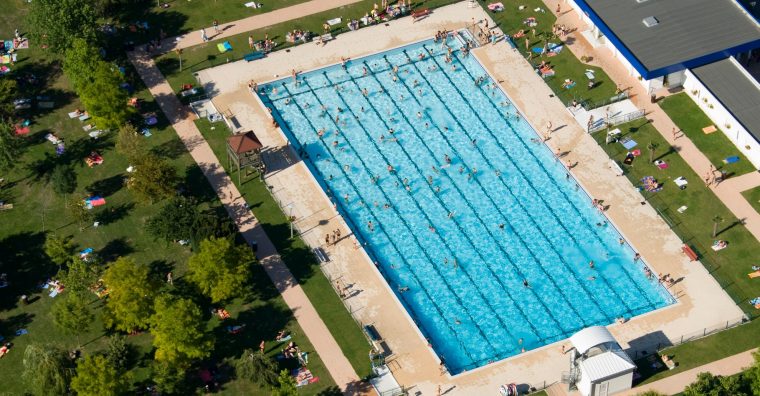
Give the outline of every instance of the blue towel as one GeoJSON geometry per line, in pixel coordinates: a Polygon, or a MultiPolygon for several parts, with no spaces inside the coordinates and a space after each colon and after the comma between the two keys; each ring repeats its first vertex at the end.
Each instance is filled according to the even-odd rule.
{"type": "Polygon", "coordinates": [[[637,144],[637,142],[631,139],[623,142],[621,142],[624,147],[629,150],[636,146],[637,144]]]}
{"type": "Polygon", "coordinates": [[[725,158],[723,161],[724,163],[729,164],[734,163],[739,161],[740,157],[738,156],[732,156],[725,158]]]}
{"type": "Polygon", "coordinates": [[[15,332],[16,336],[18,336],[28,334],[28,330],[24,329],[20,329],[15,332]]]}

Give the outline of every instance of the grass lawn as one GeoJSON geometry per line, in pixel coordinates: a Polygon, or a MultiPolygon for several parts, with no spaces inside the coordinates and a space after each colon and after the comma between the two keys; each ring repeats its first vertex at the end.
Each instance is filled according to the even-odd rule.
{"type": "MultiPolygon", "coordinates": [[[[158,38],[160,31],[163,30],[167,38],[212,26],[214,18],[221,24],[268,12],[308,1],[309,0],[281,0],[267,1],[257,0],[256,3],[263,3],[263,7],[257,9],[245,7],[246,0],[161,0],[159,2],[168,4],[168,8],[158,7],[158,0],[132,0],[124,3],[131,3],[121,9],[106,11],[108,23],[123,27],[124,38],[138,43],[158,38]],[[140,29],[132,32],[129,27],[139,22],[147,22],[148,30],[140,29]]],[[[4,31],[4,38],[8,39],[12,38],[13,29],[18,28],[23,31],[23,16],[27,14],[30,6],[28,0],[5,0],[3,9],[3,13],[0,17],[0,25],[9,26],[11,31],[4,31]]],[[[207,33],[212,36],[213,31],[207,33]]]]}
{"type": "MultiPolygon", "coordinates": [[[[196,84],[193,73],[203,69],[242,59],[244,55],[251,52],[248,46],[248,36],[252,35],[255,40],[262,40],[266,34],[277,43],[276,50],[282,50],[295,45],[285,41],[286,32],[296,29],[314,32],[322,32],[322,25],[329,19],[340,17],[345,21],[361,18],[364,14],[372,9],[373,4],[378,2],[371,0],[364,0],[356,3],[263,28],[237,35],[227,38],[234,50],[221,54],[217,51],[216,42],[211,42],[184,49],[182,54],[183,70],[179,70],[178,56],[172,52],[156,58],[156,64],[167,79],[175,92],[179,92],[179,88],[184,84],[196,84]]],[[[421,1],[412,2],[412,9],[422,7],[430,9],[457,2],[455,0],[433,0],[421,1]]],[[[335,35],[349,31],[343,23],[332,27],[331,33],[335,35]]]]}
{"type": "MultiPolygon", "coordinates": [[[[40,292],[36,285],[54,275],[58,269],[43,253],[44,240],[52,233],[62,236],[71,235],[78,248],[92,247],[106,262],[124,255],[152,268],[161,280],[169,269],[175,274],[175,288],[182,287],[189,248],[155,241],[143,231],[145,221],[156,213],[161,206],[137,203],[122,184],[128,162],[114,150],[114,134],[106,135],[97,140],[91,140],[81,128],[85,123],[68,117],[67,113],[81,106],[62,73],[56,56],[34,47],[19,52],[19,61],[12,67],[15,73],[1,78],[32,74],[36,75],[37,83],[24,85],[18,94],[23,97],[49,95],[55,103],[54,109],[34,109],[22,115],[32,121],[31,131],[25,138],[25,151],[13,170],[1,173],[6,182],[0,190],[0,200],[14,204],[14,209],[0,212],[0,271],[8,274],[11,286],[0,290],[0,334],[13,344],[11,352],[0,361],[0,380],[3,394],[23,394],[26,388],[21,378],[23,351],[31,343],[52,343],[70,351],[81,343],[85,355],[105,348],[107,335],[98,316],[102,305],[93,293],[92,304],[96,318],[89,330],[78,337],[64,334],[53,324],[49,309],[62,297],[54,299],[40,292]],[[89,192],[104,196],[108,204],[93,211],[100,225],[80,231],[64,208],[65,199],[54,194],[47,180],[53,166],[64,163],[73,166],[77,175],[78,189],[72,196],[85,197],[89,192]],[[55,147],[43,137],[51,131],[66,141],[66,152],[60,156],[55,155],[55,147]],[[93,169],[85,166],[83,158],[96,149],[106,161],[93,169]],[[32,302],[28,305],[19,304],[20,294],[27,294],[32,302]],[[29,331],[27,335],[13,336],[21,327],[29,331]]],[[[255,267],[252,293],[225,306],[232,315],[228,323],[222,323],[210,314],[207,303],[200,301],[208,320],[207,327],[215,336],[216,344],[212,357],[201,365],[218,364],[224,374],[226,359],[239,356],[244,348],[257,348],[261,340],[267,340],[267,353],[274,357],[281,348],[273,340],[277,331],[284,329],[293,334],[293,340],[305,351],[309,352],[309,368],[321,381],[300,390],[302,394],[311,395],[335,390],[335,384],[287,306],[260,267],[255,267]],[[246,324],[246,331],[234,337],[223,330],[229,324],[246,324]]],[[[160,121],[145,142],[151,151],[169,160],[177,169],[188,194],[195,196],[204,208],[222,209],[215,194],[173,130],[163,117],[149,92],[136,81],[136,96],[143,100],[141,111],[157,111],[160,121]]],[[[152,353],[151,338],[148,333],[127,337],[133,349],[132,365],[135,382],[147,380],[152,353]]],[[[25,2],[14,0],[9,9],[15,12],[0,19],[0,35],[11,37],[25,2]]],[[[257,389],[247,381],[231,379],[224,384],[226,394],[250,394],[257,389]]],[[[197,382],[197,375],[190,373],[191,382],[197,382]]],[[[292,362],[282,362],[282,367],[290,367],[292,362]]],[[[228,216],[221,209],[219,216],[228,216]]]]}
{"type": "Polygon", "coordinates": [[[659,356],[667,354],[679,365],[674,369],[668,371],[666,367],[653,368],[650,362],[645,358],[637,360],[638,371],[642,376],[642,380],[635,385],[646,384],[705,364],[758,347],[757,335],[760,334],[760,321],[755,320],[744,325],[715,334],[705,338],[663,350],[659,352],[659,356]]]}
{"type": "MultiPolygon", "coordinates": [[[[624,137],[629,136],[638,142],[643,155],[634,161],[633,166],[620,165],[626,169],[626,175],[635,186],[641,186],[640,179],[646,176],[654,176],[663,186],[662,190],[654,194],[642,191],[646,200],[656,209],[683,241],[691,246],[699,255],[701,261],[721,285],[745,312],[751,316],[756,316],[758,311],[747,303],[748,299],[760,296],[760,283],[748,278],[747,273],[751,272],[751,266],[757,264],[754,257],[754,252],[760,251],[760,244],[709,189],[651,124],[643,119],[618,126],[624,137]],[[647,148],[651,142],[656,145],[654,159],[668,162],[668,169],[660,169],[648,162],[650,154],[647,148]],[[710,248],[714,239],[728,240],[729,248],[716,252],[710,248]],[[678,189],[672,180],[680,176],[685,177],[689,183],[685,190],[678,189]],[[713,219],[716,215],[723,219],[718,225],[718,238],[712,238],[713,219]],[[689,207],[681,214],[676,210],[682,206],[689,207]]],[[[610,157],[622,164],[627,151],[620,143],[604,144],[605,132],[598,132],[593,136],[610,157]]]]}
{"type": "MultiPolygon", "coordinates": [[[[256,176],[241,178],[242,185],[237,184],[237,174],[230,178],[234,181],[250,206],[252,211],[281,255],[285,263],[302,286],[304,291],[340,346],[344,354],[351,363],[360,378],[367,376],[370,372],[368,356],[369,345],[361,330],[346,309],[320,268],[307,245],[299,238],[290,239],[290,231],[287,219],[271,196],[265,184],[261,183],[256,176]]],[[[213,124],[204,119],[199,119],[196,124],[227,171],[226,139],[231,134],[225,124],[220,122],[213,124]]]]}
{"type": "MultiPolygon", "coordinates": [[[[615,95],[616,91],[616,85],[601,68],[582,63],[570,50],[566,48],[554,57],[541,57],[537,55],[530,62],[537,65],[543,60],[550,64],[556,72],[555,76],[547,78],[546,82],[563,103],[568,104],[574,99],[580,102],[586,101],[600,102],[615,95]],[[596,86],[590,90],[586,86],[588,80],[584,73],[588,68],[595,71],[596,86]],[[566,79],[570,79],[576,82],[576,86],[570,89],[566,89],[561,86],[566,79]]],[[[490,14],[496,24],[506,34],[511,36],[523,29],[529,33],[525,36],[529,39],[530,47],[543,47],[546,37],[550,43],[560,43],[559,38],[550,38],[552,30],[552,25],[556,23],[556,17],[542,0],[525,0],[518,2],[505,2],[505,10],[497,13],[490,13],[486,7],[491,1],[479,0],[479,2],[490,14]],[[535,38],[531,33],[531,28],[522,22],[529,17],[535,17],[537,22],[535,38]],[[533,12],[537,8],[543,8],[546,12],[533,12]],[[524,10],[520,11],[517,6],[525,6],[524,10]]],[[[515,46],[527,57],[525,38],[514,39],[515,46]]]]}
{"type": "MultiPolygon", "coordinates": [[[[714,124],[692,99],[686,93],[682,92],[665,98],[658,103],[671,119],[710,161],[717,169],[726,171],[731,175],[740,175],[756,170],[747,159],[725,135],[721,130],[706,135],[701,129],[714,124]],[[724,164],[723,159],[730,156],[739,156],[740,160],[736,163],[724,164]]],[[[668,133],[671,131],[662,131],[668,133]]]]}
{"type": "Polygon", "coordinates": [[[760,186],[752,189],[741,192],[744,197],[757,212],[760,213],[760,186]]]}
{"type": "MultiPolygon", "coordinates": [[[[157,0],[138,0],[145,5],[141,7],[130,7],[124,14],[117,17],[124,23],[148,22],[150,30],[154,37],[143,36],[147,38],[156,38],[160,28],[170,37],[212,26],[214,19],[218,21],[220,26],[226,23],[283,8],[308,1],[309,0],[286,0],[266,1],[256,0],[264,6],[256,9],[243,6],[248,0],[160,0],[161,4],[165,3],[170,6],[166,8],[157,6],[157,0]]],[[[139,32],[138,38],[147,32],[139,32]]],[[[212,30],[207,34],[212,35],[212,30]]]]}

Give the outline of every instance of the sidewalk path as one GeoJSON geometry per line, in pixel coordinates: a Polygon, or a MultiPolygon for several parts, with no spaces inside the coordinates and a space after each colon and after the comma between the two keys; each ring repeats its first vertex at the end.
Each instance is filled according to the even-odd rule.
{"type": "MultiPolygon", "coordinates": [[[[306,2],[256,15],[243,19],[222,24],[219,25],[220,33],[215,33],[212,26],[205,27],[205,31],[209,39],[213,41],[291,20],[322,12],[358,2],[362,0],[313,0],[306,2]]],[[[164,53],[177,49],[181,49],[197,45],[204,44],[199,30],[163,40],[160,50],[164,53]]],[[[255,37],[257,41],[264,37],[255,37]]],[[[340,23],[347,23],[346,20],[340,23]]]]}
{"type": "MultiPolygon", "coordinates": [[[[631,99],[637,107],[646,111],[646,116],[662,136],[700,177],[709,172],[711,162],[694,144],[688,137],[680,134],[675,140],[671,132],[674,128],[680,130],[659,105],[650,103],[650,95],[635,77],[631,76],[622,64],[613,55],[607,47],[594,48],[580,32],[588,28],[580,19],[575,11],[568,11],[568,6],[564,5],[564,11],[559,15],[556,23],[565,25],[576,29],[568,35],[573,39],[566,41],[566,45],[578,59],[584,55],[592,55],[592,59],[589,64],[601,67],[620,88],[628,88],[631,99]]],[[[748,230],[760,241],[760,213],[754,210],[741,195],[741,191],[760,185],[760,174],[754,172],[749,174],[731,178],[717,185],[712,185],[711,189],[723,203],[739,220],[743,222],[748,230]]],[[[548,9],[554,12],[556,5],[556,1],[543,0],[548,9]]],[[[689,182],[702,183],[702,179],[689,182]]],[[[714,164],[718,167],[722,164],[714,164]]]]}
{"type": "Polygon", "coordinates": [[[709,372],[715,375],[729,376],[740,372],[754,363],[754,359],[752,354],[757,349],[753,349],[694,368],[630,390],[619,394],[620,396],[637,395],[647,391],[651,390],[670,395],[677,394],[683,392],[684,388],[695,381],[699,373],[705,372],[709,372]]]}
{"type": "Polygon", "coordinates": [[[361,392],[359,378],[335,340],[299,285],[284,263],[236,187],[226,173],[213,152],[193,122],[195,115],[182,105],[153,61],[145,52],[136,51],[128,54],[129,58],[188,150],[218,195],[222,203],[247,242],[258,246],[257,257],[271,279],[292,311],[294,316],[314,347],[333,379],[345,394],[356,394],[361,392]]]}

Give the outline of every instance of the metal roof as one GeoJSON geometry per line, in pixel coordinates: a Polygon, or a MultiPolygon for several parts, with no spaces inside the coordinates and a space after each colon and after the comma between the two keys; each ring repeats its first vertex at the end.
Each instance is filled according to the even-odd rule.
{"type": "Polygon", "coordinates": [[[754,138],[760,142],[760,85],[732,57],[724,60],[690,70],[723,105],[748,131],[754,138]]]}
{"type": "Polygon", "coordinates": [[[735,0],[648,0],[641,2],[634,0],[574,0],[582,9],[587,12],[597,26],[630,61],[633,56],[632,64],[640,70],[642,65],[646,70],[641,74],[645,77],[652,78],[689,67],[694,67],[728,57],[735,53],[760,46],[760,26],[735,0]],[[646,27],[643,20],[652,16],[659,22],[651,27],[646,27]]]}
{"type": "Polygon", "coordinates": [[[631,372],[637,367],[622,349],[618,351],[612,351],[603,353],[584,360],[579,363],[583,377],[587,377],[592,382],[601,381],[631,372]]]}
{"type": "Polygon", "coordinates": [[[593,347],[611,342],[617,344],[617,342],[605,326],[594,326],[583,329],[570,337],[571,342],[579,354],[583,354],[593,347]]]}

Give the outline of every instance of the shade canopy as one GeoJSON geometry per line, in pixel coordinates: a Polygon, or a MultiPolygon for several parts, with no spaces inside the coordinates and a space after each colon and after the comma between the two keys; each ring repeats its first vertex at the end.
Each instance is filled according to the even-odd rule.
{"type": "Polygon", "coordinates": [[[569,338],[571,342],[579,354],[584,354],[590,349],[599,345],[611,342],[617,344],[616,341],[610,332],[603,326],[594,326],[581,330],[569,338]]]}
{"type": "Polygon", "coordinates": [[[249,131],[244,133],[231,136],[227,138],[227,143],[230,148],[234,153],[238,154],[242,154],[247,153],[253,151],[260,150],[263,146],[262,144],[256,136],[253,131],[249,131]]]}

